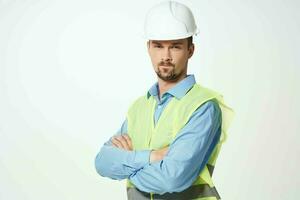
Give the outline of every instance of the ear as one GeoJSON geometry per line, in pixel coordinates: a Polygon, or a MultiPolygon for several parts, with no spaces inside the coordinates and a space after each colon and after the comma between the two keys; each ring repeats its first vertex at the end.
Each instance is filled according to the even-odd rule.
{"type": "Polygon", "coordinates": [[[147,43],[147,48],[149,54],[150,52],[150,40],[148,40],[147,43]]]}
{"type": "Polygon", "coordinates": [[[194,52],[195,47],[194,44],[195,43],[192,43],[188,50],[188,58],[191,58],[194,52]]]}

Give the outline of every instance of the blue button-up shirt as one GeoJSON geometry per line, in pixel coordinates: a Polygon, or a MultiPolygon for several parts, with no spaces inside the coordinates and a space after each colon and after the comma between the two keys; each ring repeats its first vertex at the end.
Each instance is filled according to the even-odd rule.
{"type": "MultiPolygon", "coordinates": [[[[160,161],[150,163],[149,160],[151,150],[129,151],[114,147],[111,142],[111,138],[103,145],[95,160],[95,166],[98,173],[102,176],[109,177],[113,179],[121,180],[127,178],[139,189],[146,192],[151,192],[161,194],[168,192],[179,192],[191,186],[207,162],[220,137],[221,131],[221,111],[216,101],[210,100],[199,107],[192,115],[187,124],[183,127],[169,146],[168,154],[160,161]]],[[[173,98],[181,99],[192,87],[196,83],[194,75],[189,75],[163,94],[161,98],[159,96],[158,82],[154,84],[147,93],[148,97],[151,95],[155,98],[157,102],[153,120],[156,123],[164,109],[169,102],[173,98]]],[[[127,122],[126,118],[116,135],[127,134],[127,122]]]]}

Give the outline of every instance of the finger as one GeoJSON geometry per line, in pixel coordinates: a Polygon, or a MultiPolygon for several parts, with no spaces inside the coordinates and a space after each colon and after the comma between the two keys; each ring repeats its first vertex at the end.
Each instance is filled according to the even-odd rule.
{"type": "Polygon", "coordinates": [[[127,134],[123,135],[124,139],[125,138],[128,145],[130,149],[131,151],[133,147],[132,146],[132,142],[130,138],[127,134]]]}
{"type": "Polygon", "coordinates": [[[117,136],[119,137],[114,138],[119,141],[123,147],[123,149],[129,150],[128,143],[127,145],[126,139],[125,139],[121,136],[117,136]]]}
{"type": "Polygon", "coordinates": [[[123,148],[122,144],[114,137],[113,139],[112,137],[112,141],[113,145],[119,148],[123,148]]]}
{"type": "Polygon", "coordinates": [[[121,143],[114,138],[113,137],[112,142],[113,146],[120,148],[122,148],[122,147],[121,143]]]}
{"type": "Polygon", "coordinates": [[[127,138],[123,135],[122,136],[122,140],[125,144],[127,148],[127,150],[130,150],[131,149],[131,145],[130,147],[128,140],[127,142],[127,138]]]}
{"type": "Polygon", "coordinates": [[[122,136],[126,138],[126,140],[131,142],[131,139],[129,135],[127,134],[123,134],[122,136]]]}

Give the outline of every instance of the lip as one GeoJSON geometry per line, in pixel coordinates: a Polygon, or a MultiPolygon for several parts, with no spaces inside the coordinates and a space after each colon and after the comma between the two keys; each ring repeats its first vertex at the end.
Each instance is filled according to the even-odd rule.
{"type": "Polygon", "coordinates": [[[166,65],[161,65],[161,67],[168,68],[170,68],[174,66],[166,65]]]}

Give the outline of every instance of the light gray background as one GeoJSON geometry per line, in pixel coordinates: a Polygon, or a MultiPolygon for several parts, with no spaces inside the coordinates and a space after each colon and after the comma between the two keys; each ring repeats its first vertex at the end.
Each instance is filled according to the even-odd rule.
{"type": "MultiPolygon", "coordinates": [[[[146,42],[142,37],[143,21],[147,10],[160,0],[144,1],[95,1],[1,0],[0,6],[0,199],[40,200],[126,199],[125,182],[114,181],[98,176],[94,168],[94,157],[104,142],[119,129],[130,103],[137,97],[144,94],[156,80],[146,49],[146,42]]],[[[295,200],[299,195],[300,175],[299,171],[300,135],[300,111],[298,103],[300,99],[299,60],[300,30],[299,1],[262,0],[242,1],[238,0],[216,1],[182,1],[192,9],[201,32],[195,39],[196,51],[189,64],[189,73],[194,73],[198,82],[223,94],[227,103],[236,111],[236,117],[229,131],[229,137],[219,157],[214,176],[215,184],[224,200],[295,200]]]]}

